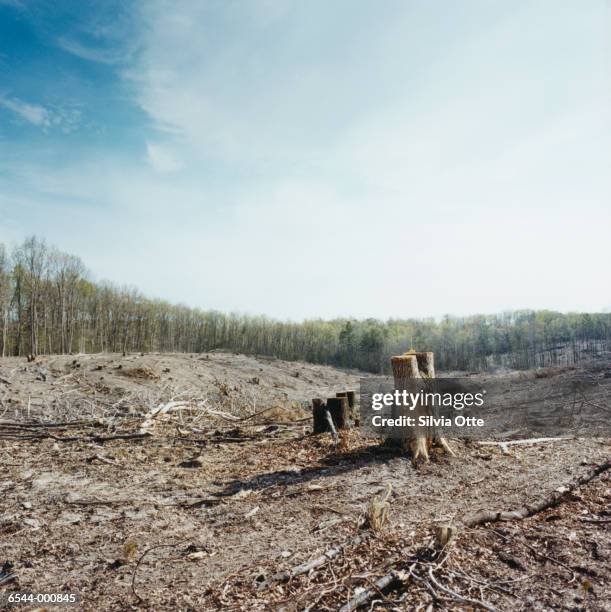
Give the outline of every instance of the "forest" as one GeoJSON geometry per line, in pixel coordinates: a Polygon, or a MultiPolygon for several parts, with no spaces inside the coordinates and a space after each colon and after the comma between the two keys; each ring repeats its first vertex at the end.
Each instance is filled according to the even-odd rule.
{"type": "Polygon", "coordinates": [[[434,351],[439,369],[449,370],[485,370],[498,366],[524,369],[533,367],[574,363],[586,356],[609,350],[611,313],[566,313],[525,310],[488,315],[418,319],[409,317],[384,321],[374,319],[356,320],[345,318],[330,320],[281,321],[259,316],[230,314],[190,307],[144,296],[137,289],[94,281],[80,258],[63,252],[37,237],[30,237],[10,251],[0,242],[0,278],[1,356],[110,352],[204,352],[221,349],[235,352],[353,368],[376,373],[387,371],[389,356],[413,348],[434,351]]]}

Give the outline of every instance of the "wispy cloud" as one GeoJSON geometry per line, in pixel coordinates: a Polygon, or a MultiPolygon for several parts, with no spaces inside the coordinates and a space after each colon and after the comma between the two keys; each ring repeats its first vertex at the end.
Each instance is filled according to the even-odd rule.
{"type": "Polygon", "coordinates": [[[45,131],[55,128],[66,134],[71,133],[79,129],[82,123],[82,111],[78,108],[71,105],[63,105],[53,108],[43,106],[39,104],[24,101],[18,98],[4,95],[0,95],[0,106],[10,111],[19,118],[28,123],[45,131]]]}
{"type": "Polygon", "coordinates": [[[0,0],[0,6],[5,5],[5,6],[9,6],[20,9],[25,9],[25,5],[23,1],[21,0],[0,0]]]}
{"type": "Polygon", "coordinates": [[[60,37],[57,42],[59,47],[65,51],[82,59],[90,61],[112,65],[126,62],[132,54],[124,49],[96,47],[83,44],[76,40],[65,37],[60,37]]]}
{"type": "Polygon", "coordinates": [[[36,104],[28,103],[15,97],[0,97],[0,105],[11,111],[17,115],[22,119],[37,127],[46,128],[50,127],[53,122],[53,116],[51,112],[43,106],[36,104]]]}

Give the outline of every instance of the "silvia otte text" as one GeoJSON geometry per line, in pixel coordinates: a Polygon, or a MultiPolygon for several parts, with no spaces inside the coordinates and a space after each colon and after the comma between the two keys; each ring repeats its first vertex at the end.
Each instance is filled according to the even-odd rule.
{"type": "Polygon", "coordinates": [[[387,417],[377,414],[371,418],[371,422],[374,427],[450,427],[454,426],[459,427],[484,427],[484,420],[480,418],[460,415],[456,416],[452,419],[443,416],[437,417],[429,415],[421,415],[417,417],[404,415],[393,417],[387,417]]]}

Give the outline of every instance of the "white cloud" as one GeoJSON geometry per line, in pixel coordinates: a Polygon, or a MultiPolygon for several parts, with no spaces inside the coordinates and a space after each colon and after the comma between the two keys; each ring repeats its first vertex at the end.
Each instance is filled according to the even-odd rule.
{"type": "Polygon", "coordinates": [[[20,0],[0,0],[0,5],[4,5],[9,6],[20,9],[25,9],[25,3],[20,0]]]}
{"type": "Polygon", "coordinates": [[[161,173],[169,173],[177,171],[182,167],[182,163],[177,158],[167,147],[159,144],[147,143],[147,161],[153,169],[161,173]]]}
{"type": "Polygon", "coordinates": [[[155,127],[146,136],[146,156],[117,150],[111,163],[94,159],[59,171],[32,170],[29,182],[55,202],[82,201],[78,216],[31,194],[4,200],[16,226],[22,200],[24,233],[39,232],[63,248],[81,254],[97,275],[136,285],[149,294],[204,307],[264,313],[280,317],[433,315],[532,307],[596,310],[611,300],[604,278],[610,245],[605,236],[610,217],[604,206],[611,194],[607,168],[611,149],[608,99],[600,91],[605,80],[604,23],[593,4],[573,10],[569,2],[552,11],[526,2],[510,9],[486,3],[450,8],[444,19],[427,3],[219,3],[157,0],[142,5],[145,19],[139,55],[126,78],[155,127]]]}
{"type": "Polygon", "coordinates": [[[36,126],[46,128],[51,125],[53,118],[52,113],[44,107],[40,105],[28,103],[14,97],[0,97],[0,104],[9,110],[13,112],[23,119],[36,126]]]}
{"type": "Polygon", "coordinates": [[[94,47],[85,45],[75,40],[65,37],[60,37],[57,42],[58,46],[65,51],[85,60],[112,65],[127,61],[131,55],[123,49],[94,47]]]}
{"type": "Polygon", "coordinates": [[[64,104],[51,108],[38,104],[26,102],[16,97],[4,96],[0,94],[0,107],[3,107],[12,112],[23,120],[35,126],[40,128],[45,132],[53,128],[61,130],[65,134],[71,133],[79,129],[82,123],[83,117],[83,113],[81,109],[73,104],[64,104]]]}

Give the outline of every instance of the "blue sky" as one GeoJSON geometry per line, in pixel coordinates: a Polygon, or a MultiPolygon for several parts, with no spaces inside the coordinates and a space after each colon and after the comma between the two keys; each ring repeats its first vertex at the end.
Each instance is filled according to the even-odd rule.
{"type": "Polygon", "coordinates": [[[13,245],[32,232],[83,258],[94,277],[136,286],[149,295],[204,308],[266,314],[283,318],[348,316],[432,316],[528,308],[599,311],[611,307],[608,273],[611,220],[611,6],[609,2],[465,0],[459,2],[310,0],[101,2],[0,0],[0,240],[13,245]]]}

